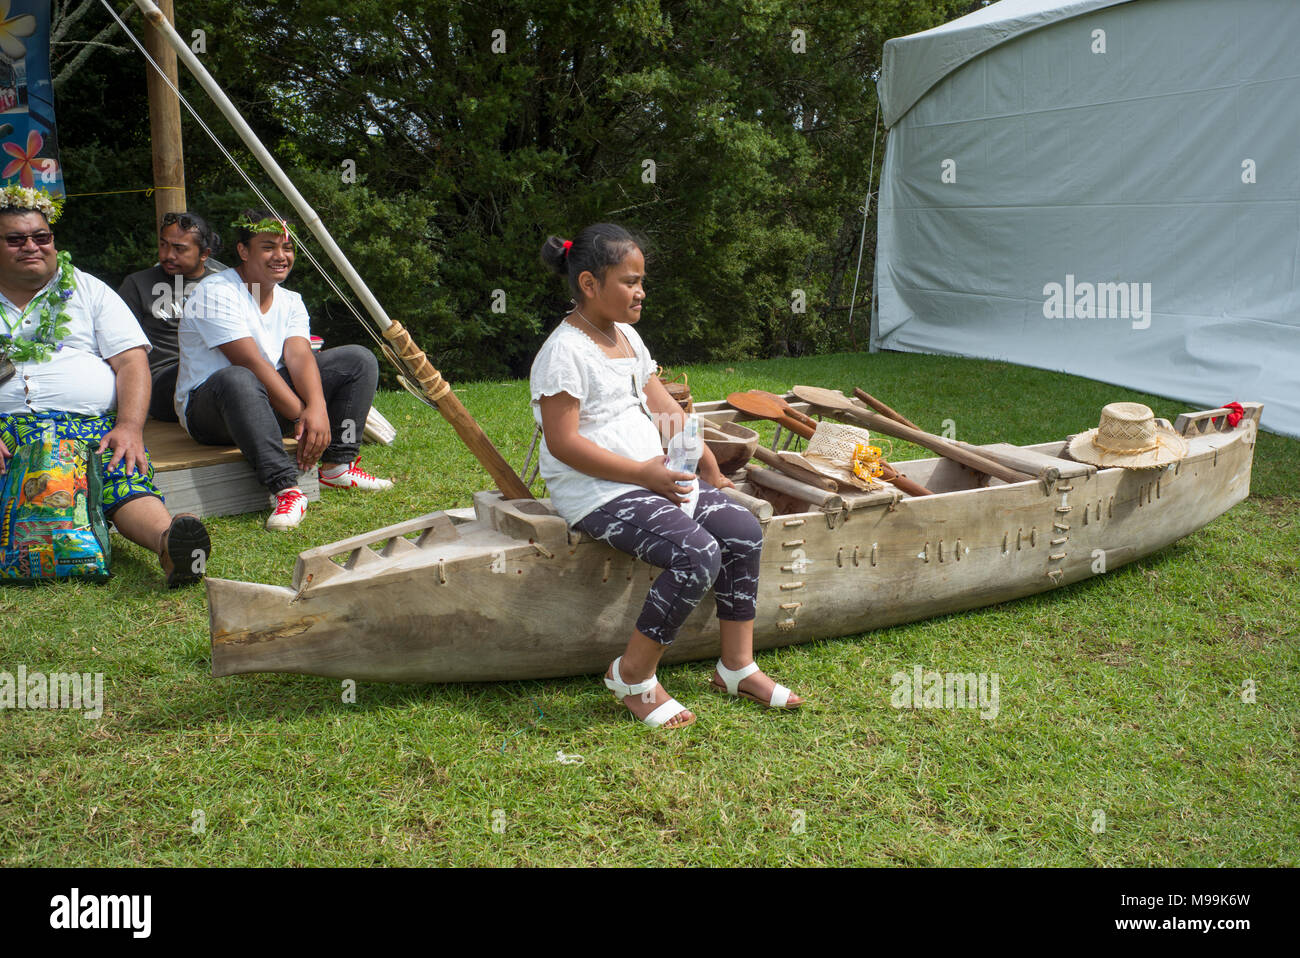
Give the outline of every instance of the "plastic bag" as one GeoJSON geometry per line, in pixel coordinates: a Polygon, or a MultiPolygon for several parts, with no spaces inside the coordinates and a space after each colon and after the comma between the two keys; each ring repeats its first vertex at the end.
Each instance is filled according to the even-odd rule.
{"type": "Polygon", "coordinates": [[[0,582],[28,584],[61,579],[76,579],[102,582],[108,580],[111,557],[108,528],[101,509],[102,481],[96,457],[88,440],[59,438],[54,424],[49,424],[40,436],[14,449],[5,474],[0,477],[0,582]]]}

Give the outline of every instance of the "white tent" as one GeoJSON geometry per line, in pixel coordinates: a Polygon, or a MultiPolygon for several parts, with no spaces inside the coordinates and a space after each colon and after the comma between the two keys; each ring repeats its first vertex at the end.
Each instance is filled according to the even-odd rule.
{"type": "Polygon", "coordinates": [[[889,134],[880,189],[872,347],[984,357],[1074,373],[1211,408],[1235,399],[1265,402],[1264,427],[1300,437],[1300,2],[1294,0],[1003,0],[942,27],[887,42],[878,93],[889,134]]]}

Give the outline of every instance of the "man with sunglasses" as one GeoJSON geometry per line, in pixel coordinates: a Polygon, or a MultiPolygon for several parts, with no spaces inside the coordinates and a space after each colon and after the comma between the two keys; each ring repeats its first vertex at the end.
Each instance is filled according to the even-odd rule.
{"type": "Polygon", "coordinates": [[[220,249],[220,239],[200,215],[190,212],[169,212],[163,216],[159,235],[158,262],[154,267],[128,275],[117,292],[135,315],[154,349],[148,354],[153,384],[149,415],[156,420],[175,422],[174,397],[179,360],[178,327],[184,304],[200,280],[227,267],[210,257],[220,249]]]}
{"type": "Polygon", "coordinates": [[[0,384],[0,470],[4,469],[11,452],[53,424],[60,439],[86,439],[97,452],[103,481],[102,512],[124,537],[158,554],[168,587],[201,579],[212,547],[206,529],[195,516],[182,514],[172,518],[152,481],[153,469],[141,434],[150,398],[151,382],[147,354],[151,346],[124,302],[103,282],[73,267],[66,253],[57,252],[50,223],[57,218],[62,204],[43,192],[10,185],[0,191],[0,353],[12,362],[12,372],[0,384]]]}

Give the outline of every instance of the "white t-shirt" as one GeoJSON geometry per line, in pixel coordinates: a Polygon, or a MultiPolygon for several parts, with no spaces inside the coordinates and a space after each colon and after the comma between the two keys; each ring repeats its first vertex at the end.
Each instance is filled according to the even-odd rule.
{"type": "Polygon", "coordinates": [[[229,269],[207,277],[196,287],[186,302],[178,330],[179,364],[174,408],[181,423],[185,424],[185,410],[191,393],[215,373],[232,364],[218,346],[244,338],[252,338],[268,362],[276,369],[283,368],[283,347],[287,338],[296,336],[310,340],[308,315],[300,294],[275,286],[270,310],[264,314],[236,270],[229,269]]]}
{"type": "MultiPolygon", "coordinates": [[[[116,407],[116,374],[105,360],[134,347],[152,348],[130,309],[112,289],[93,276],[74,268],[75,289],[65,308],[69,333],[61,342],[62,347],[43,362],[15,362],[16,374],[0,386],[0,414],[26,414],[45,411],[65,412],[101,417],[116,407]]],[[[0,331],[32,340],[38,328],[40,308],[32,300],[26,314],[0,293],[0,331]]],[[[39,294],[57,283],[58,273],[39,294]]]]}
{"type": "MultiPolygon", "coordinates": [[[[598,347],[593,339],[571,324],[562,320],[540,349],[531,368],[530,381],[533,414],[537,424],[541,426],[540,398],[566,392],[579,400],[579,434],[607,450],[639,462],[663,453],[661,440],[643,391],[657,367],[632,325],[616,324],[634,350],[634,357],[612,360],[598,347]]],[[[598,478],[576,470],[553,457],[542,438],[538,465],[555,509],[571,525],[595,509],[628,492],[643,491],[643,487],[598,478]]]]}

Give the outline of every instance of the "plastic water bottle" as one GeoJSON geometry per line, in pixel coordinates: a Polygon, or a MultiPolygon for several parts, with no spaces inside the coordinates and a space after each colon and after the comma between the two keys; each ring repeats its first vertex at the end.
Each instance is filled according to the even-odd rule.
{"type": "MultiPolygon", "coordinates": [[[[686,418],[683,428],[669,440],[667,451],[667,465],[670,470],[681,472],[695,473],[703,450],[703,445],[698,417],[694,414],[690,414],[686,418]]],[[[689,515],[693,516],[699,494],[698,478],[694,478],[688,483],[691,489],[687,501],[681,504],[681,508],[689,515]]]]}

